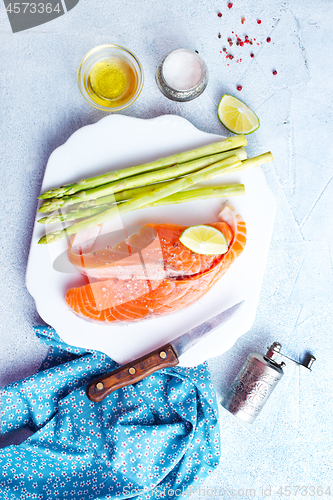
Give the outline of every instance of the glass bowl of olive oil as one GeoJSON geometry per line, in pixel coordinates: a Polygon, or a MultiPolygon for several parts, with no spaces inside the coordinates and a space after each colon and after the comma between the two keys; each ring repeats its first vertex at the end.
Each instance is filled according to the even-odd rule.
{"type": "Polygon", "coordinates": [[[103,111],[116,112],[129,106],[136,100],[142,89],[144,81],[144,73],[140,62],[136,56],[126,48],[113,44],[105,44],[96,47],[87,53],[80,64],[78,72],[78,84],[80,92],[87,102],[93,106],[103,111]]]}

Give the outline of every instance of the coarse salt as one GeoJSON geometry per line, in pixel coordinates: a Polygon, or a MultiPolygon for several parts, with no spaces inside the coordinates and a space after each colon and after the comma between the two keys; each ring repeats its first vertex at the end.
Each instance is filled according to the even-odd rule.
{"type": "Polygon", "coordinates": [[[163,64],[163,76],[168,86],[178,91],[184,91],[192,89],[198,85],[203,75],[203,70],[200,58],[196,53],[186,49],[176,49],[167,56],[163,64]]]}

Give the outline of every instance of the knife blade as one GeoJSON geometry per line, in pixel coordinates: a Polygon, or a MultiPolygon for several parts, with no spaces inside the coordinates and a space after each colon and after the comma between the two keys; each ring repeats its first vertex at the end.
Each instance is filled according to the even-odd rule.
{"type": "Polygon", "coordinates": [[[118,389],[135,383],[145,378],[151,374],[163,368],[175,366],[179,364],[179,357],[198,342],[232,318],[245,301],[242,301],[237,304],[184,333],[172,341],[141,357],[120,367],[113,371],[105,374],[89,383],[86,392],[89,399],[94,402],[99,402],[112,392],[118,389]]]}

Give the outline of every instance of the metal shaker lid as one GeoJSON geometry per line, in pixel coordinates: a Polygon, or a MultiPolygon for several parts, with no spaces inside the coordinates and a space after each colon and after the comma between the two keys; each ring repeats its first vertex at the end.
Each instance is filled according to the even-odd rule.
{"type": "Polygon", "coordinates": [[[259,368],[260,367],[264,370],[271,369],[273,370],[282,376],[283,374],[282,366],[284,366],[284,363],[279,364],[275,362],[275,361],[268,358],[264,355],[260,353],[255,352],[253,353],[249,353],[248,357],[247,355],[247,360],[251,363],[259,368]]]}

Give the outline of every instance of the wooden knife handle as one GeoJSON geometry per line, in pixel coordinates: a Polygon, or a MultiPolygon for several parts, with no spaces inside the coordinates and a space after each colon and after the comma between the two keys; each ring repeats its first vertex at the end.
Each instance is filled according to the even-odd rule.
{"type": "Polygon", "coordinates": [[[175,366],[179,363],[178,357],[170,344],[166,344],[152,352],[120,367],[119,368],[96,379],[87,385],[87,395],[90,400],[94,402],[99,402],[112,392],[125,386],[133,384],[143,379],[153,373],[163,368],[175,366]]]}

